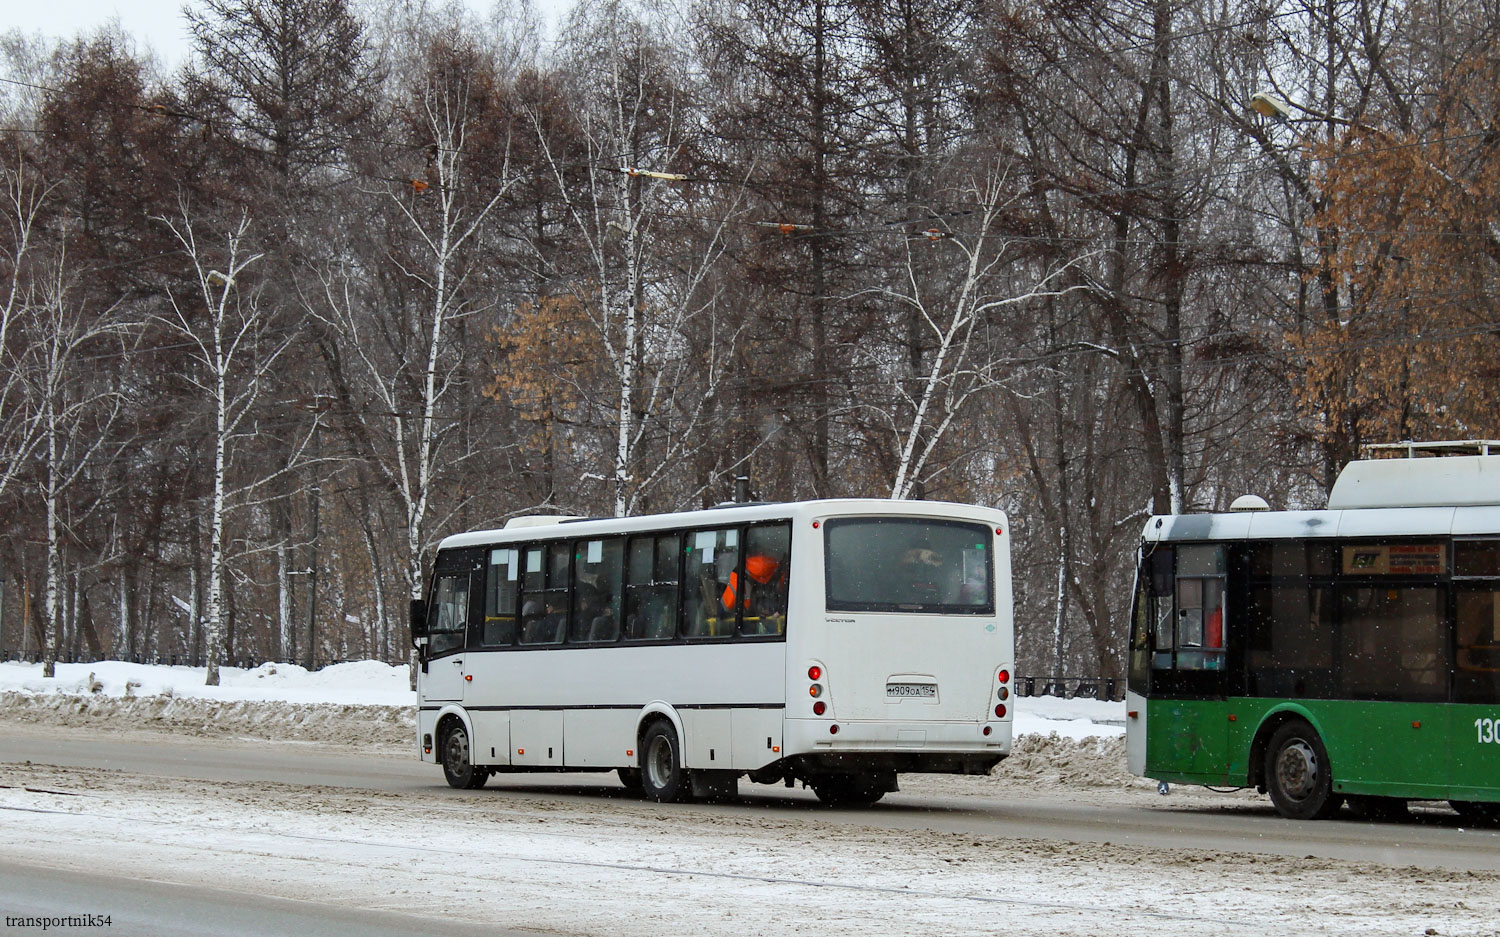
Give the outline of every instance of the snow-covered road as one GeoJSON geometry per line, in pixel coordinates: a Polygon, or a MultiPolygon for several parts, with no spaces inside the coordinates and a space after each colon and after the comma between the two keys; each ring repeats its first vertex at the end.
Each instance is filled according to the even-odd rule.
{"type": "Polygon", "coordinates": [[[989,778],[903,778],[903,793],[868,811],[830,811],[808,796],[755,797],[736,805],[659,805],[583,783],[571,794],[522,778],[502,779],[505,789],[458,792],[402,773],[398,784],[350,782],[347,765],[324,775],[282,769],[298,750],[380,765],[411,757],[412,729],[401,669],[363,663],[309,675],[291,667],[229,673],[226,688],[201,688],[201,671],[111,664],[64,670],[50,681],[22,665],[0,665],[0,716],[12,741],[0,764],[0,852],[9,862],[114,876],[120,882],[174,883],[236,892],[246,906],[290,898],[353,920],[360,911],[392,911],[531,932],[599,937],[661,933],[716,937],[755,935],[1108,935],[1255,934],[1500,935],[1500,875],[1491,863],[1456,869],[1445,858],[1473,848],[1492,853],[1500,832],[1461,830],[1449,814],[1407,824],[1301,824],[1291,833],[1250,795],[1173,794],[1188,803],[1161,832],[1162,803],[1148,783],[1125,774],[1114,703],[1028,699],[1018,713],[1017,752],[989,778]],[[1322,830],[1329,846],[1297,847],[1322,830]],[[1095,807],[1107,809],[1112,825],[1100,830],[1095,807]],[[214,765],[232,747],[239,762],[214,765]]]}
{"type": "Polygon", "coordinates": [[[558,798],[519,791],[480,791],[459,799],[270,783],[216,783],[12,764],[0,767],[0,848],[11,858],[71,869],[117,869],[125,876],[216,887],[348,907],[446,916],[522,929],[598,937],[660,932],[720,937],[791,933],[939,935],[974,934],[1288,934],[1494,935],[1500,918],[1500,874],[1425,870],[1322,859],[1291,859],[1214,850],[1161,849],[1038,840],[1003,835],[866,826],[846,815],[837,823],[819,822],[828,812],[812,804],[793,816],[741,808],[684,809],[621,798],[558,798]]]}

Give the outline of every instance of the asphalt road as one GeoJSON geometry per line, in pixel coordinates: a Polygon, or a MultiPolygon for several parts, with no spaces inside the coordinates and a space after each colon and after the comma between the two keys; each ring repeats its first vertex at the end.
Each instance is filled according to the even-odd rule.
{"type": "Polygon", "coordinates": [[[119,937],[333,937],[410,937],[427,934],[436,937],[537,937],[532,933],[424,916],[371,911],[198,886],[52,868],[0,859],[0,933],[86,934],[119,937]]]}
{"type": "MultiPolygon", "coordinates": [[[[758,813],[783,818],[815,813],[818,824],[841,823],[897,830],[927,830],[1076,843],[1121,844],[1158,848],[1189,848],[1459,870],[1500,871],[1500,829],[1467,829],[1447,810],[1420,810],[1403,822],[1366,822],[1352,818],[1317,822],[1284,821],[1263,801],[1211,797],[1122,798],[1121,804],[1079,797],[1066,790],[1035,792],[1023,799],[902,792],[864,810],[823,809],[809,792],[742,783],[739,803],[681,805],[678,810],[758,813]]],[[[606,810],[610,800],[639,796],[623,790],[611,774],[532,774],[495,777],[480,791],[454,791],[443,783],[440,769],[411,757],[326,751],[314,745],[231,742],[167,736],[116,737],[109,734],[0,724],[0,762],[25,762],[210,781],[265,781],[406,793],[428,798],[452,810],[466,798],[502,797],[508,789],[578,805],[594,802],[606,810]]]]}

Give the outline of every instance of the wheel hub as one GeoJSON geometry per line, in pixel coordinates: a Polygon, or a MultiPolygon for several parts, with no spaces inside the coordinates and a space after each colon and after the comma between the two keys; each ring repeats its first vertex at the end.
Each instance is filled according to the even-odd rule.
{"type": "Polygon", "coordinates": [[[657,736],[652,741],[646,762],[646,766],[653,785],[659,788],[670,782],[673,766],[673,757],[672,748],[669,742],[665,737],[657,736]]]}
{"type": "Polygon", "coordinates": [[[444,751],[445,757],[445,766],[451,772],[456,774],[462,772],[468,765],[469,758],[466,733],[460,731],[454,731],[449,733],[447,744],[444,751]]]}
{"type": "Polygon", "coordinates": [[[1314,791],[1318,781],[1318,763],[1316,755],[1307,743],[1299,739],[1291,742],[1282,749],[1276,764],[1277,778],[1281,788],[1286,794],[1296,799],[1304,799],[1314,791]]]}

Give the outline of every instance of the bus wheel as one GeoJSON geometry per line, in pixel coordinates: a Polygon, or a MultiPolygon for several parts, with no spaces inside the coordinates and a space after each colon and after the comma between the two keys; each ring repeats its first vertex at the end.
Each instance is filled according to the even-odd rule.
{"type": "Polygon", "coordinates": [[[638,791],[642,789],[642,773],[640,768],[622,768],[617,769],[618,777],[623,786],[628,789],[638,791]]]}
{"type": "Polygon", "coordinates": [[[1272,800],[1279,814],[1290,819],[1325,819],[1334,815],[1342,804],[1344,797],[1333,794],[1331,768],[1325,747],[1316,732],[1304,722],[1295,721],[1284,724],[1274,731],[1268,746],[1265,767],[1266,784],[1272,800]]]}
{"type": "Polygon", "coordinates": [[[649,726],[642,740],[640,773],[642,791],[648,799],[657,802],[684,802],[691,798],[691,789],[689,777],[681,762],[678,738],[673,726],[664,720],[658,720],[649,726]]]}
{"type": "Polygon", "coordinates": [[[819,800],[830,806],[867,806],[879,801],[884,795],[885,789],[876,783],[874,779],[859,775],[845,774],[836,774],[811,778],[808,782],[819,800]]]}
{"type": "Polygon", "coordinates": [[[490,774],[487,770],[471,763],[469,738],[462,724],[455,721],[445,733],[441,750],[443,770],[448,784],[452,787],[460,789],[477,789],[484,785],[490,774]]]}
{"type": "Polygon", "coordinates": [[[1500,825],[1500,803],[1461,801],[1449,801],[1451,807],[1456,811],[1464,822],[1473,826],[1495,826],[1500,825]]]}

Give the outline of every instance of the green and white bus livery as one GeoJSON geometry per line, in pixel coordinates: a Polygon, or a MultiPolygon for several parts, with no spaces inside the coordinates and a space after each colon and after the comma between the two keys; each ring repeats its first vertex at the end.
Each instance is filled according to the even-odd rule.
{"type": "Polygon", "coordinates": [[[1471,823],[1500,820],[1500,453],[1500,443],[1401,445],[1410,452],[1456,450],[1484,454],[1354,461],[1345,468],[1330,494],[1328,510],[1270,512],[1259,498],[1243,498],[1230,513],[1152,517],[1143,533],[1132,614],[1127,705],[1127,756],[1131,772],[1166,782],[1257,788],[1268,793],[1281,816],[1302,819],[1331,817],[1345,802],[1369,816],[1404,811],[1408,800],[1446,800],[1471,823]]]}

